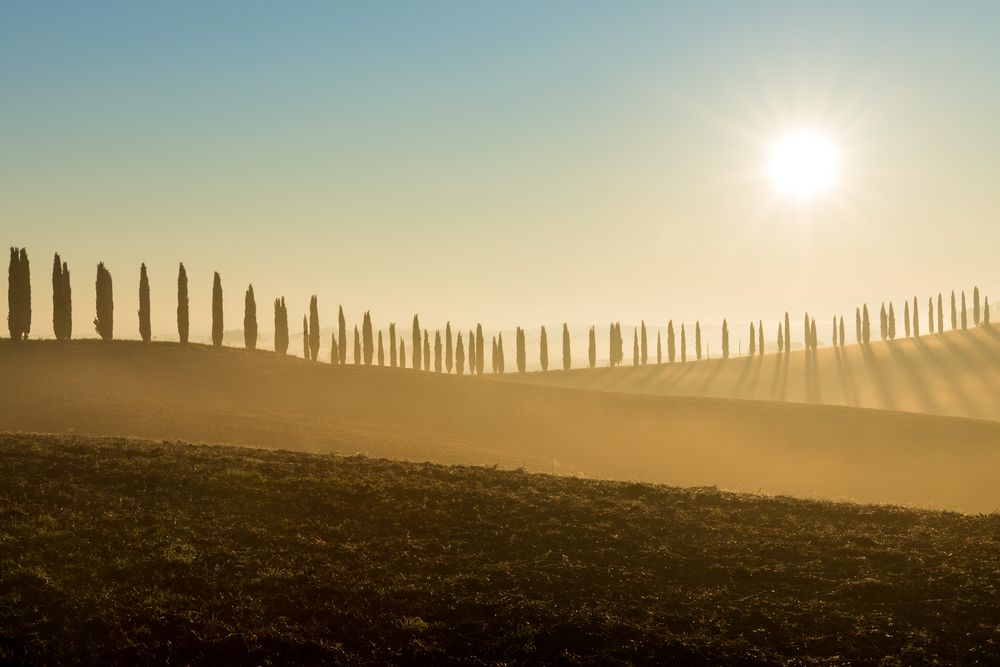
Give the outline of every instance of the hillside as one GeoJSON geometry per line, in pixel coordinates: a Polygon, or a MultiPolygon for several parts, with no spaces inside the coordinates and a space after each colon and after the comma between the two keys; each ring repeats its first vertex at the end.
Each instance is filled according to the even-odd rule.
{"type": "Polygon", "coordinates": [[[576,388],[664,395],[752,399],[873,408],[995,420],[1000,419],[1000,327],[992,326],[899,340],[891,343],[873,342],[868,348],[851,344],[842,350],[824,347],[809,353],[799,350],[786,355],[777,354],[695,362],[673,364],[603,368],[503,376],[509,380],[576,388]]]}
{"type": "Polygon", "coordinates": [[[47,341],[16,344],[0,341],[0,429],[130,436],[378,456],[405,460],[480,465],[691,486],[716,485],[726,489],[943,507],[975,512],[1000,509],[1000,489],[994,472],[1000,468],[1000,423],[889,412],[771,402],[646,396],[566,389],[376,367],[336,367],[265,353],[161,343],[75,341],[65,344],[47,341]]]}
{"type": "Polygon", "coordinates": [[[588,663],[780,664],[873,662],[887,664],[996,663],[1000,518],[815,502],[501,471],[247,449],[76,437],[0,435],[0,651],[0,662],[117,664],[588,663]]]}

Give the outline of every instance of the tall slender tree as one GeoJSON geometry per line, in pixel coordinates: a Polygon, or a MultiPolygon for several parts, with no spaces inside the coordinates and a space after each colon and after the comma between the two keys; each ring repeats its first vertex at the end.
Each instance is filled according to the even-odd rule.
{"type": "Polygon", "coordinates": [[[749,328],[749,356],[756,356],[756,329],[755,324],[751,321],[749,328]]]}
{"type": "Polygon", "coordinates": [[[896,331],[894,310],[892,302],[889,303],[887,324],[888,326],[888,335],[890,340],[894,341],[896,335],[896,331]]]}
{"type": "Polygon", "coordinates": [[[303,356],[305,360],[311,360],[311,352],[309,344],[309,332],[307,316],[303,315],[302,330],[303,356]]]}
{"type": "Polygon", "coordinates": [[[729,337],[728,324],[725,318],[722,325],[722,359],[729,359],[729,337]]]}
{"type": "Polygon", "coordinates": [[[63,307],[61,312],[62,318],[62,332],[65,340],[70,340],[72,337],[73,321],[72,316],[72,294],[70,278],[70,274],[67,263],[64,261],[62,265],[62,299],[63,307]]]}
{"type": "Polygon", "coordinates": [[[492,345],[491,368],[493,373],[498,375],[499,371],[499,366],[497,344],[496,335],[492,339],[492,345]]]}
{"type": "Polygon", "coordinates": [[[184,265],[180,262],[178,273],[177,325],[178,327],[179,340],[181,344],[187,344],[189,337],[189,312],[188,279],[184,265]]]}
{"type": "Polygon", "coordinates": [[[646,366],[648,358],[647,329],[643,319],[641,323],[640,357],[641,364],[646,366]]]}
{"type": "Polygon", "coordinates": [[[150,295],[148,278],[146,266],[143,262],[140,268],[139,293],[139,306],[138,313],[140,338],[144,342],[150,342],[151,338],[150,309],[150,295]]]}
{"type": "Polygon", "coordinates": [[[783,353],[784,349],[783,323],[780,320],[777,333],[777,347],[779,353],[783,353]]]}
{"type": "Polygon", "coordinates": [[[347,335],[346,320],[342,304],[339,308],[338,317],[338,325],[339,359],[339,363],[342,365],[346,364],[347,356],[347,343],[348,339],[347,335]]]}
{"type": "Polygon", "coordinates": [[[860,345],[862,342],[862,334],[861,313],[860,308],[856,308],[856,343],[860,345]]]}
{"type": "Polygon", "coordinates": [[[515,341],[516,347],[516,365],[518,373],[524,373],[526,369],[526,361],[525,338],[524,330],[520,327],[516,327],[515,341]]]}
{"type": "Polygon", "coordinates": [[[63,274],[65,264],[61,262],[59,254],[55,253],[54,257],[52,275],[53,301],[53,329],[56,340],[63,341],[68,339],[66,332],[66,317],[65,312],[67,307],[66,286],[66,281],[63,274]]]}
{"type": "Polygon", "coordinates": [[[792,344],[791,333],[790,320],[789,313],[786,311],[784,315],[785,351],[787,353],[791,352],[792,344]]]}
{"type": "Polygon", "coordinates": [[[978,286],[975,286],[973,292],[973,321],[975,326],[979,326],[981,321],[980,300],[980,294],[978,286]]]}
{"type": "Polygon", "coordinates": [[[904,333],[906,338],[909,338],[911,334],[911,325],[909,305],[909,301],[904,301],[904,333]]]}
{"type": "Polygon", "coordinates": [[[862,343],[867,346],[870,344],[870,323],[869,312],[866,304],[864,304],[862,314],[862,343]]]}
{"type": "Polygon", "coordinates": [[[661,335],[659,331],[657,331],[656,353],[657,365],[662,365],[662,354],[661,335]]]}
{"type": "Polygon", "coordinates": [[[588,342],[588,363],[590,368],[592,369],[596,367],[596,331],[594,326],[592,326],[589,331],[588,342]]]}
{"type": "Polygon", "coordinates": [[[967,329],[968,318],[967,315],[966,298],[964,290],[962,290],[961,295],[961,327],[963,330],[967,329]]]}
{"type": "Polygon", "coordinates": [[[355,323],[353,335],[353,349],[354,365],[361,365],[362,361],[362,349],[358,326],[355,323]]]}
{"type": "Polygon", "coordinates": [[[763,330],[762,321],[759,320],[757,329],[758,335],[758,354],[763,357],[764,354],[764,335],[763,330]]]}
{"type": "Polygon", "coordinates": [[[984,296],[983,326],[990,326],[990,314],[988,298],[984,296]]]}
{"type": "Polygon", "coordinates": [[[810,332],[810,336],[811,346],[812,350],[816,350],[818,346],[818,341],[816,325],[814,316],[811,321],[810,332]]]}
{"type": "Polygon", "coordinates": [[[94,321],[96,331],[103,340],[113,340],[113,289],[111,275],[102,262],[97,266],[96,289],[96,317],[94,321]]]}
{"type": "Polygon", "coordinates": [[[832,347],[838,347],[837,330],[837,317],[835,316],[833,317],[832,332],[832,347]]]}
{"type": "Polygon", "coordinates": [[[276,353],[283,355],[287,353],[289,342],[289,336],[287,310],[284,297],[274,300],[274,348],[276,353]]]}
{"type": "Polygon", "coordinates": [[[468,333],[467,344],[467,349],[468,371],[470,376],[476,374],[477,360],[476,339],[473,331],[470,329],[468,333]]]}
{"type": "Polygon", "coordinates": [[[335,333],[331,332],[330,360],[330,364],[335,366],[339,365],[340,361],[339,356],[339,348],[337,340],[335,333]]]}
{"type": "Polygon", "coordinates": [[[445,364],[446,372],[450,374],[452,371],[454,363],[454,355],[452,333],[450,321],[446,322],[445,339],[445,364]]]}
{"type": "Polygon", "coordinates": [[[397,368],[396,330],[395,323],[389,323],[389,339],[390,361],[390,367],[397,368]]]}
{"type": "Polygon", "coordinates": [[[378,332],[377,349],[377,362],[380,367],[385,365],[385,354],[383,340],[383,334],[381,328],[378,332]]]}
{"type": "Polygon", "coordinates": [[[484,338],[481,324],[477,323],[475,339],[476,370],[477,374],[482,375],[485,366],[484,347],[484,338]]]}
{"type": "Polygon", "coordinates": [[[804,341],[806,350],[812,349],[812,343],[810,325],[810,317],[808,313],[805,313],[804,318],[804,341]]]}
{"type": "Polygon", "coordinates": [[[398,359],[400,368],[406,368],[406,362],[405,345],[403,340],[400,340],[399,345],[399,352],[398,359]]]}
{"type": "Polygon", "coordinates": [[[950,319],[951,323],[951,329],[954,330],[958,329],[957,318],[956,296],[954,290],[952,290],[951,295],[951,315],[950,319]]]}
{"type": "Polygon", "coordinates": [[[881,307],[880,314],[880,337],[882,341],[886,341],[888,337],[888,320],[887,311],[883,302],[881,307]]]}
{"type": "Polygon", "coordinates": [[[30,264],[26,249],[12,247],[11,251],[8,278],[8,327],[11,339],[15,341],[26,340],[30,334],[32,315],[30,279],[30,264]]]}
{"type": "Polygon", "coordinates": [[[914,337],[919,337],[920,335],[919,313],[918,310],[918,301],[916,296],[914,296],[913,301],[913,309],[912,314],[913,320],[912,324],[913,332],[914,337]]]}
{"type": "Polygon", "coordinates": [[[422,334],[418,317],[415,313],[413,317],[411,339],[412,365],[415,370],[421,370],[422,366],[421,351],[421,342],[422,334]]]}
{"type": "Polygon", "coordinates": [[[638,330],[634,327],[633,356],[633,366],[638,366],[640,361],[639,343],[638,336],[638,330]]]}
{"type": "Polygon", "coordinates": [[[503,342],[502,336],[502,332],[500,332],[497,337],[497,352],[499,372],[502,375],[505,371],[505,358],[503,342]]]}
{"type": "Polygon", "coordinates": [[[426,373],[430,371],[431,355],[429,333],[426,329],[423,332],[423,345],[421,357],[423,365],[423,369],[426,373]]]}
{"type": "Polygon", "coordinates": [[[437,373],[441,373],[442,367],[442,347],[443,347],[441,335],[439,330],[436,330],[434,344],[434,371],[437,373]]]}
{"type": "Polygon", "coordinates": [[[318,300],[316,295],[312,295],[310,300],[309,319],[309,340],[310,356],[313,361],[317,361],[320,348],[320,326],[318,310],[318,300]]]}
{"type": "Polygon", "coordinates": [[[696,360],[701,360],[702,356],[702,337],[701,332],[700,321],[696,321],[695,338],[695,344],[696,360]]]}
{"type": "Polygon", "coordinates": [[[685,326],[682,322],[680,330],[680,341],[681,363],[686,363],[686,337],[685,326]]]}
{"type": "Polygon", "coordinates": [[[251,351],[256,349],[258,335],[257,316],[254,291],[251,283],[246,291],[245,300],[244,329],[245,348],[251,351]]]}
{"type": "Polygon", "coordinates": [[[935,330],[934,327],[935,320],[934,307],[933,297],[929,297],[928,302],[928,333],[933,334],[935,330]]]}
{"type": "Polygon", "coordinates": [[[215,347],[219,347],[222,345],[224,328],[223,315],[223,293],[220,274],[215,271],[213,281],[212,304],[212,342],[215,347]]]}
{"type": "Polygon", "coordinates": [[[844,319],[842,315],[840,316],[839,331],[839,343],[841,348],[844,348],[845,344],[845,332],[844,319]]]}
{"type": "Polygon", "coordinates": [[[570,335],[568,327],[568,323],[564,323],[562,333],[562,350],[563,370],[570,370],[572,363],[570,341],[570,335]]]}
{"type": "Polygon", "coordinates": [[[539,346],[539,359],[542,372],[546,372],[548,369],[548,348],[547,333],[544,325],[541,326],[539,346]]]}
{"type": "Polygon", "coordinates": [[[609,366],[614,368],[617,364],[616,339],[616,332],[614,323],[611,323],[609,329],[609,366]]]}
{"type": "Polygon", "coordinates": [[[462,332],[460,330],[457,335],[455,353],[456,373],[460,376],[464,374],[465,364],[465,354],[462,336],[462,332]]]}
{"type": "Polygon", "coordinates": [[[942,296],[939,292],[937,303],[937,323],[938,325],[937,330],[939,334],[944,333],[943,314],[942,296]]]}
{"type": "Polygon", "coordinates": [[[371,365],[374,353],[373,327],[370,312],[366,310],[363,316],[362,331],[363,356],[365,365],[371,365]]]}
{"type": "Polygon", "coordinates": [[[674,328],[672,320],[669,320],[667,330],[667,353],[668,363],[675,363],[675,337],[674,328]]]}

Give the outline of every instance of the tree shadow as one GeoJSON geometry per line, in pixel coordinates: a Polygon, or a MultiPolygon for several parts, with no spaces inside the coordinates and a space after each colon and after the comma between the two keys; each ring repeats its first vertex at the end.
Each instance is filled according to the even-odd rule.
{"type": "Polygon", "coordinates": [[[730,361],[725,359],[716,360],[716,366],[710,374],[705,379],[700,387],[697,395],[704,395],[722,369],[730,361]]]}
{"type": "Polygon", "coordinates": [[[775,357],[775,361],[768,398],[775,401],[778,397],[778,393],[781,388],[781,382],[784,370],[787,365],[787,355],[780,351],[775,357]]]}
{"type": "Polygon", "coordinates": [[[869,345],[860,346],[863,359],[866,365],[868,373],[872,380],[882,408],[896,410],[896,404],[888,385],[869,345]]]}
{"type": "Polygon", "coordinates": [[[858,395],[855,383],[847,369],[845,361],[845,350],[839,346],[835,348],[835,356],[839,375],[846,405],[854,406],[858,406],[858,395]]]}
{"type": "Polygon", "coordinates": [[[921,412],[938,413],[940,409],[927,388],[927,384],[912,362],[895,343],[889,343],[888,348],[896,364],[907,374],[911,389],[913,389],[921,406],[921,412]]]}
{"type": "Polygon", "coordinates": [[[952,371],[924,341],[920,338],[916,338],[915,343],[919,352],[937,369],[937,375],[945,379],[950,386],[951,393],[955,395],[962,404],[970,407],[974,405],[967,393],[960,383],[955,377],[952,371]]]}
{"type": "MultiPolygon", "coordinates": [[[[993,393],[996,389],[996,383],[992,374],[985,373],[983,367],[969,356],[961,346],[957,345],[951,340],[949,336],[943,336],[941,340],[943,344],[947,349],[951,356],[958,360],[977,380],[988,391],[993,393]]],[[[965,337],[973,338],[972,333],[967,330],[959,334],[965,337]]]]}
{"type": "Polygon", "coordinates": [[[668,390],[681,381],[681,379],[692,371],[698,362],[687,362],[682,364],[670,364],[673,365],[679,365],[682,367],[675,372],[674,372],[670,378],[659,386],[662,391],[668,390]]]}
{"type": "Polygon", "coordinates": [[[733,395],[739,398],[742,394],[742,389],[754,365],[756,358],[756,354],[748,357],[744,360],[742,370],[734,388],[733,395]]]}

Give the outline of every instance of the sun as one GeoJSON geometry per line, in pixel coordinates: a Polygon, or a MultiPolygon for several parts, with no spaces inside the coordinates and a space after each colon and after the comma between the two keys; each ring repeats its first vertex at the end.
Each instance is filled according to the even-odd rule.
{"type": "Polygon", "coordinates": [[[821,132],[808,129],[798,129],[782,135],[772,142],[768,150],[766,168],[768,180],[779,195],[801,201],[810,200],[830,192],[836,187],[840,170],[840,153],[834,141],[821,132]]]}

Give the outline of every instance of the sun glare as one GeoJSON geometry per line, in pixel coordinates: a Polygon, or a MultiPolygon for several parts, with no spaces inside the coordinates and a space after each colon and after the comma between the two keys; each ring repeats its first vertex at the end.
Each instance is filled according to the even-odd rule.
{"type": "Polygon", "coordinates": [[[837,147],[831,139],[823,134],[812,130],[797,130],[778,137],[771,145],[768,152],[766,169],[768,178],[774,188],[780,195],[798,200],[808,200],[829,192],[835,187],[839,173],[840,155],[837,147]]]}

